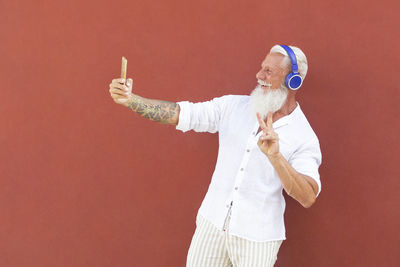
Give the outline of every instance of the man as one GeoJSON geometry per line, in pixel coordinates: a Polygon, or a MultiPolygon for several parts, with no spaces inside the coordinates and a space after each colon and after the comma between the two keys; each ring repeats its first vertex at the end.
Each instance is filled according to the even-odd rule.
{"type": "Polygon", "coordinates": [[[200,132],[219,132],[219,151],[216,167],[207,193],[198,212],[196,223],[197,227],[188,252],[187,265],[191,267],[236,266],[253,267],[273,266],[277,258],[278,251],[285,237],[284,216],[285,200],[282,194],[283,189],[303,206],[307,208],[312,206],[321,190],[321,185],[318,170],[321,160],[319,141],[295,99],[296,91],[302,84],[308,69],[307,60],[303,52],[298,47],[274,45],[261,65],[261,70],[255,75],[259,83],[250,96],[234,95],[226,95],[203,103],[191,103],[186,101],[175,103],[164,101],[147,99],[131,93],[132,79],[124,80],[115,78],[110,85],[110,93],[115,102],[128,107],[147,119],[173,125],[178,129],[184,131],[192,130],[200,132]]]}

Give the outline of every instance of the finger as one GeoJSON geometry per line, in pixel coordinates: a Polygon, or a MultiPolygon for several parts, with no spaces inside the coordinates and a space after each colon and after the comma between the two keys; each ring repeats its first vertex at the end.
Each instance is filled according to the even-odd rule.
{"type": "Polygon", "coordinates": [[[125,95],[129,95],[131,93],[129,92],[124,90],[118,89],[120,88],[115,88],[111,87],[109,90],[110,93],[113,94],[125,95]]]}
{"type": "Polygon", "coordinates": [[[115,78],[117,79],[113,79],[112,82],[115,83],[125,84],[126,80],[127,79],[121,78],[115,78]]]}
{"type": "Polygon", "coordinates": [[[114,89],[112,88],[108,91],[112,94],[124,96],[128,96],[129,94],[130,93],[119,89],[114,89]]]}
{"type": "Polygon", "coordinates": [[[110,90],[115,90],[119,91],[118,90],[122,92],[127,92],[129,91],[128,87],[124,86],[126,85],[110,84],[109,86],[110,90]]]}
{"type": "Polygon", "coordinates": [[[268,143],[265,141],[260,137],[258,140],[257,145],[261,147],[262,146],[264,146],[268,143]]]}
{"type": "Polygon", "coordinates": [[[266,127],[265,123],[262,119],[261,116],[257,111],[257,115],[256,113],[258,121],[261,128],[263,131],[266,127]]]}
{"type": "Polygon", "coordinates": [[[268,129],[273,129],[272,126],[273,120],[272,122],[273,113],[271,111],[268,113],[267,120],[267,125],[268,129]]]}
{"type": "Polygon", "coordinates": [[[257,143],[257,145],[261,147],[263,144],[263,142],[260,138],[257,143]]]}
{"type": "Polygon", "coordinates": [[[124,84],[125,83],[125,79],[123,78],[115,78],[117,79],[113,79],[112,82],[113,83],[120,83],[124,84]]]}
{"type": "Polygon", "coordinates": [[[270,135],[265,135],[267,136],[260,136],[260,140],[265,141],[269,141],[274,140],[274,137],[270,135]]]}
{"type": "Polygon", "coordinates": [[[270,134],[265,134],[260,136],[260,139],[264,141],[275,141],[279,139],[278,135],[275,133],[268,133],[270,134]]]}
{"type": "Polygon", "coordinates": [[[130,77],[128,80],[127,78],[127,83],[126,84],[130,92],[131,90],[132,92],[132,87],[133,81],[130,77]]]}
{"type": "Polygon", "coordinates": [[[110,86],[110,88],[116,88],[120,89],[124,91],[129,91],[129,89],[126,85],[117,83],[111,83],[110,86]]]}
{"type": "Polygon", "coordinates": [[[133,83],[133,79],[132,78],[128,78],[126,84],[129,88],[130,85],[131,87],[133,83]]]}

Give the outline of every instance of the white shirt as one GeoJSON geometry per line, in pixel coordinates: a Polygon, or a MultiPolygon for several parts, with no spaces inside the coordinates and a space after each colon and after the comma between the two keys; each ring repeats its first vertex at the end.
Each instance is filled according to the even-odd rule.
{"type": "MultiPolygon", "coordinates": [[[[229,207],[232,202],[232,211],[229,229],[231,234],[253,241],[260,241],[282,240],[286,239],[284,222],[285,200],[282,193],[283,187],[279,177],[267,157],[257,146],[257,142],[262,132],[256,133],[259,127],[258,121],[250,106],[250,96],[236,95],[226,95],[206,102],[194,103],[186,101],[178,102],[180,107],[179,122],[175,128],[184,132],[191,130],[202,132],[219,133],[219,148],[216,166],[206,195],[198,212],[202,216],[222,230],[229,207]]],[[[273,128],[278,135],[280,152],[295,170],[314,179],[317,183],[319,188],[317,197],[321,190],[321,185],[318,170],[321,160],[321,153],[318,139],[297,103],[295,110],[290,114],[281,118],[273,123],[273,128]]]]}

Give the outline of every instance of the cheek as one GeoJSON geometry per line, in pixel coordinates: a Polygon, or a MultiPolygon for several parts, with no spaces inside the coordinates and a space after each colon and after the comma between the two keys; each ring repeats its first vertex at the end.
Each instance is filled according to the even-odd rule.
{"type": "Polygon", "coordinates": [[[265,76],[268,81],[272,83],[274,81],[274,77],[270,76],[272,75],[266,74],[266,76],[265,76]]]}
{"type": "Polygon", "coordinates": [[[280,78],[274,78],[271,83],[272,83],[277,86],[279,85],[280,86],[283,82],[284,84],[284,79],[280,78]]]}

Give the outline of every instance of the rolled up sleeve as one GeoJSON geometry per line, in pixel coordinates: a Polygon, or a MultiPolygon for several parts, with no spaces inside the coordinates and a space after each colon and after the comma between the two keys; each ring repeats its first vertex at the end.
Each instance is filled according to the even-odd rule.
{"type": "Polygon", "coordinates": [[[318,192],[316,196],[320,195],[321,189],[321,184],[320,177],[318,169],[322,161],[322,157],[319,144],[318,139],[314,139],[302,145],[299,149],[294,152],[289,161],[292,167],[298,172],[302,174],[310,177],[315,180],[318,185],[318,192]]]}
{"type": "Polygon", "coordinates": [[[199,132],[207,132],[214,133],[218,131],[219,129],[221,118],[223,114],[226,103],[226,96],[222,96],[205,102],[194,103],[186,101],[176,103],[180,106],[180,111],[178,123],[175,129],[185,132],[192,130],[199,132]]]}

